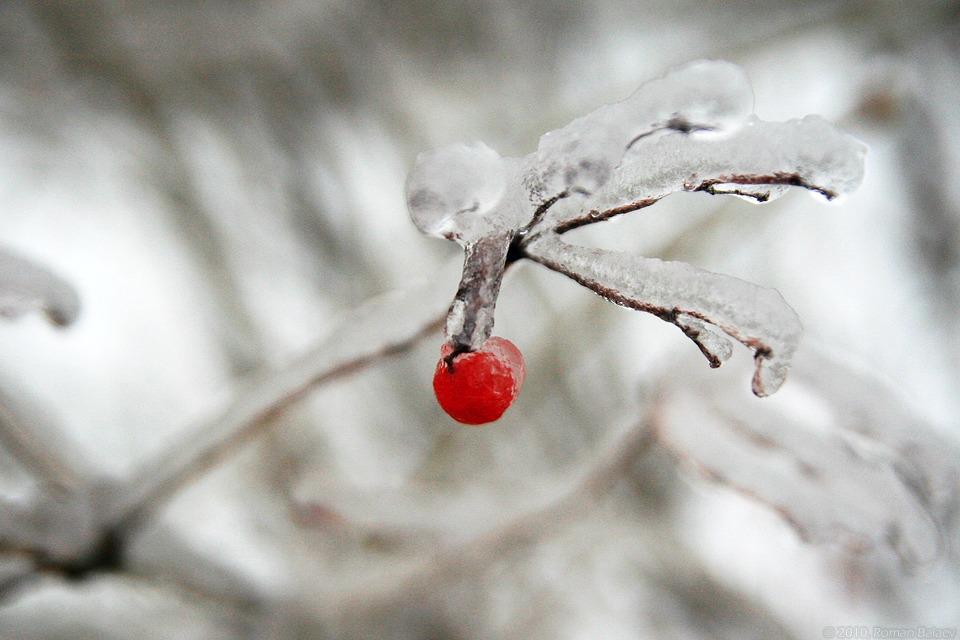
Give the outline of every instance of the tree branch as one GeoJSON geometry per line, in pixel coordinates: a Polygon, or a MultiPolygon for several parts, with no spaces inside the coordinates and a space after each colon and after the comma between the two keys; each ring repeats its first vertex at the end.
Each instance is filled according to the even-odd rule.
{"type": "Polygon", "coordinates": [[[626,253],[587,248],[565,243],[555,234],[542,234],[525,246],[526,255],[537,262],[568,277],[615,304],[652,314],[677,326],[694,341],[714,368],[730,355],[729,341],[703,326],[708,323],[753,350],[756,366],[751,387],[756,396],[764,396],[775,392],[783,382],[802,330],[799,319],[776,290],[761,287],[745,281],[699,269],[685,263],[663,261],[626,253]]]}
{"type": "Polygon", "coordinates": [[[9,381],[3,380],[0,384],[0,442],[34,477],[55,490],[70,494],[77,492],[90,476],[83,462],[84,458],[78,448],[64,432],[33,400],[27,392],[19,388],[14,389],[9,381]]]}
{"type": "Polygon", "coordinates": [[[648,207],[658,202],[660,198],[647,198],[604,210],[598,210],[594,209],[589,211],[585,215],[564,221],[557,225],[554,230],[558,234],[562,234],[574,229],[587,225],[608,220],[614,217],[648,207]]]}
{"type": "Polygon", "coordinates": [[[368,607],[372,602],[386,600],[411,591],[422,592],[428,589],[429,585],[448,580],[487,562],[492,558],[502,559],[505,555],[522,553],[556,530],[573,521],[611,491],[624,476],[635,461],[651,448],[654,441],[646,419],[611,438],[573,487],[554,502],[523,514],[495,529],[465,542],[437,551],[404,576],[388,578],[386,582],[347,596],[335,606],[336,610],[359,606],[368,607]]]}
{"type": "Polygon", "coordinates": [[[180,488],[203,473],[238,447],[276,424],[275,419],[292,405],[323,384],[361,370],[390,355],[405,351],[423,337],[437,332],[442,324],[448,291],[443,281],[431,283],[414,291],[383,296],[370,302],[347,316],[341,325],[319,347],[282,370],[268,372],[252,378],[242,385],[231,401],[215,417],[187,430],[180,439],[161,453],[141,466],[139,472],[120,488],[119,494],[107,508],[104,521],[108,529],[130,530],[180,488]]]}
{"type": "Polygon", "coordinates": [[[483,238],[466,245],[462,279],[449,310],[446,323],[446,338],[455,347],[448,358],[448,364],[457,355],[466,351],[479,349],[492,332],[496,302],[505,269],[513,234],[505,233],[483,238]]]}

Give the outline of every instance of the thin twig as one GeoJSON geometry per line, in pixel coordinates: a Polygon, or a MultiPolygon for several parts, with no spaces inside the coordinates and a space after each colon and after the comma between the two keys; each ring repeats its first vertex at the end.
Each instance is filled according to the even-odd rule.
{"type": "MultiPolygon", "coordinates": [[[[215,418],[187,431],[179,441],[141,467],[137,475],[123,486],[120,494],[108,508],[105,518],[106,527],[127,530],[134,527],[147,515],[178,489],[206,471],[231,451],[275,425],[277,417],[299,400],[323,384],[361,370],[385,357],[407,350],[423,337],[435,333],[442,324],[442,318],[436,315],[410,333],[371,348],[358,347],[349,356],[331,359],[326,343],[284,370],[260,375],[244,384],[226,408],[215,418]]],[[[331,339],[336,344],[337,335],[331,339]]]]}
{"type": "Polygon", "coordinates": [[[654,441],[646,419],[623,433],[614,437],[574,487],[552,503],[525,513],[492,531],[460,544],[437,551],[403,577],[391,576],[383,583],[346,596],[334,607],[338,612],[353,607],[367,607],[376,600],[382,602],[411,591],[422,593],[432,584],[443,581],[488,562],[492,558],[502,558],[506,555],[520,553],[536,544],[551,533],[574,521],[616,486],[640,456],[649,450],[654,441]]]}
{"type": "Polygon", "coordinates": [[[20,594],[42,577],[42,573],[35,571],[28,571],[8,578],[0,582],[0,603],[6,602],[16,598],[20,594]]]}
{"type": "Polygon", "coordinates": [[[52,489],[69,494],[77,492],[89,475],[83,464],[84,457],[80,453],[79,449],[59,426],[32,399],[22,388],[13,389],[11,382],[4,380],[0,387],[0,445],[4,446],[29,473],[52,489]]]}
{"type": "MultiPolygon", "coordinates": [[[[723,185],[755,186],[759,185],[782,186],[795,186],[819,193],[829,200],[836,198],[838,194],[831,190],[811,183],[795,172],[777,172],[769,174],[740,174],[717,177],[685,185],[682,191],[693,192],[703,192],[713,195],[738,195],[755,199],[759,202],[765,202],[770,199],[770,192],[756,193],[738,189],[734,187],[725,189],[723,185]]],[[[645,208],[657,203],[662,197],[648,197],[604,210],[594,209],[588,211],[581,216],[564,221],[557,225],[554,230],[559,235],[580,227],[600,222],[645,208]]]]}
{"type": "Polygon", "coordinates": [[[582,216],[561,223],[556,226],[555,231],[558,235],[574,229],[587,225],[608,220],[614,217],[642,209],[652,205],[659,201],[660,198],[646,198],[640,200],[604,210],[591,210],[582,216]]]}

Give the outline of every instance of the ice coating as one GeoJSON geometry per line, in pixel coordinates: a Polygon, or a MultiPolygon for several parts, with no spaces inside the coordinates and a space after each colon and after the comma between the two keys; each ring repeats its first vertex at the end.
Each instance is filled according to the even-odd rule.
{"type": "Polygon", "coordinates": [[[80,300],[72,286],[49,270],[26,259],[4,250],[0,250],[0,316],[16,317],[26,313],[37,311],[43,312],[52,323],[59,326],[70,325],[80,313],[80,300]]]}
{"type": "Polygon", "coordinates": [[[408,206],[413,223],[425,234],[457,240],[461,243],[479,239],[497,231],[514,228],[523,222],[515,198],[507,198],[515,171],[516,162],[503,158],[494,150],[480,142],[471,144],[457,144],[420,154],[408,178],[406,189],[408,206]]]}
{"type": "Polygon", "coordinates": [[[695,342],[709,362],[712,368],[718,367],[732,356],[733,348],[729,340],[709,328],[702,322],[696,318],[685,313],[678,313],[674,321],[689,338],[695,342]]]}
{"type": "Polygon", "coordinates": [[[717,193],[735,193],[760,201],[770,200],[781,194],[786,186],[802,186],[830,199],[855,190],[862,181],[865,146],[816,115],[785,122],[763,122],[753,116],[739,129],[725,136],[669,133],[641,140],[614,172],[603,190],[585,202],[584,206],[591,209],[603,209],[638,200],[656,200],[674,192],[700,190],[717,193]]]}
{"type": "Polygon", "coordinates": [[[309,367],[314,369],[335,368],[344,362],[367,358],[374,354],[388,352],[439,322],[448,304],[450,280],[445,278],[414,282],[407,288],[374,297],[358,307],[344,314],[333,331],[310,356],[309,367]]]}
{"type": "MultiPolygon", "coordinates": [[[[853,437],[840,423],[819,424],[805,412],[789,413],[767,403],[753,403],[705,377],[692,380],[687,376],[666,388],[656,426],[657,440],[670,452],[707,479],[730,488],[775,511],[808,543],[838,543],[852,553],[864,553],[883,545],[891,547],[906,568],[929,563],[940,555],[943,541],[935,518],[902,469],[910,463],[904,452],[876,446],[883,441],[853,437]]],[[[913,438],[922,441],[935,435],[920,428],[913,438]]],[[[832,406],[838,416],[849,416],[842,405],[832,406]]],[[[916,417],[901,426],[916,429],[916,417]]]]}
{"type": "Polygon", "coordinates": [[[445,331],[448,343],[458,350],[474,350],[480,348],[491,334],[494,326],[496,302],[505,268],[506,257],[512,238],[511,234],[499,234],[466,244],[462,279],[447,315],[445,331]]]}
{"type": "MultiPolygon", "coordinates": [[[[802,332],[799,317],[776,290],[762,287],[739,279],[702,270],[685,263],[663,261],[632,254],[580,247],[563,242],[555,235],[547,235],[534,240],[526,249],[532,259],[568,276],[612,302],[655,315],[680,326],[689,337],[690,317],[714,325],[733,338],[754,350],[756,366],[751,389],[758,396],[765,396],[774,392],[782,385],[802,332]]],[[[695,339],[705,354],[717,352],[719,358],[726,350],[722,343],[709,336],[701,342],[695,339]]]]}
{"type": "Polygon", "coordinates": [[[753,96],[743,70],[721,60],[690,63],[643,85],[625,101],[602,107],[541,138],[537,150],[522,159],[503,158],[484,144],[455,145],[420,155],[407,184],[407,200],[412,219],[423,232],[458,242],[465,250],[463,277],[447,316],[446,339],[459,353],[478,349],[491,333],[502,274],[511,263],[527,257],[565,274],[613,302],[657,315],[681,328],[715,368],[732,355],[732,345],[722,332],[754,350],[756,365],[752,388],[759,397],[775,392],[783,382],[801,333],[800,321],[778,292],[683,264],[585,248],[561,242],[557,236],[572,229],[650,206],[674,192],[691,191],[735,195],[758,203],[774,199],[795,185],[832,199],[855,189],[862,181],[865,146],[815,115],[782,123],[763,122],[751,116],[753,96]]]}
{"type": "Polygon", "coordinates": [[[661,77],[644,84],[626,100],[601,107],[558,130],[552,131],[541,137],[537,151],[526,158],[523,180],[531,201],[537,206],[560,193],[580,191],[593,192],[605,183],[631,144],[660,129],[671,129],[683,131],[728,129],[738,126],[752,111],[753,96],[749,83],[743,71],[735,65],[721,61],[699,61],[682,66],[661,77]]]}
{"type": "Polygon", "coordinates": [[[943,530],[955,532],[960,522],[960,495],[955,491],[960,482],[960,456],[955,445],[938,434],[936,428],[911,411],[897,389],[875,377],[868,371],[843,363],[829,353],[806,348],[797,357],[794,369],[799,383],[809,386],[834,406],[837,419],[843,429],[881,445],[898,456],[896,470],[902,480],[928,508],[943,530]]]}
{"type": "Polygon", "coordinates": [[[287,407],[317,386],[412,345],[422,336],[438,332],[439,324],[448,305],[450,283],[442,274],[449,270],[439,268],[438,275],[429,280],[410,284],[410,288],[378,296],[345,313],[322,342],[280,370],[269,370],[242,383],[233,399],[221,408],[197,430],[187,429],[183,439],[140,464],[123,491],[112,503],[104,507],[103,522],[124,522],[137,517],[139,511],[158,501],[175,484],[204,468],[213,458],[261,424],[265,416],[287,407]]]}

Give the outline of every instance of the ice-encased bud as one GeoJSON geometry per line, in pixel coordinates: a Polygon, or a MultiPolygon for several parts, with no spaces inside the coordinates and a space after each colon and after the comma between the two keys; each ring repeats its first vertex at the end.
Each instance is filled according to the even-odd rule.
{"type": "Polygon", "coordinates": [[[407,182],[407,203],[412,221],[424,234],[465,242],[475,240],[508,227],[513,221],[506,221],[497,211],[508,189],[510,168],[507,162],[494,150],[481,142],[470,144],[457,144],[422,153],[418,157],[407,182]]]}

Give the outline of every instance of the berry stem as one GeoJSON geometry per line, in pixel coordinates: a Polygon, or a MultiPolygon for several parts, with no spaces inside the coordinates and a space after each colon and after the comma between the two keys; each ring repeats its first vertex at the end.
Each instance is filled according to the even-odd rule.
{"type": "Polygon", "coordinates": [[[480,239],[465,246],[465,255],[463,273],[458,290],[449,309],[446,326],[446,337],[453,350],[447,361],[448,368],[454,356],[479,349],[492,333],[496,302],[506,265],[508,253],[515,234],[511,231],[480,239]]]}

